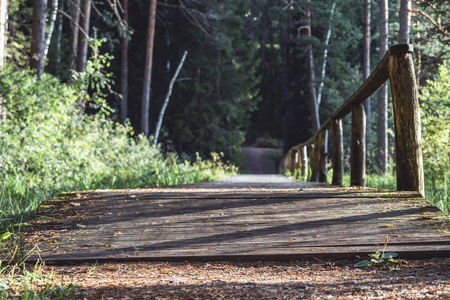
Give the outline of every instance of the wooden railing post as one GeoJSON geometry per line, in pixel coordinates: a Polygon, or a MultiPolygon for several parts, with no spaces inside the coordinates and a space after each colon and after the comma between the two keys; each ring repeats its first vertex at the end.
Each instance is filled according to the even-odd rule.
{"type": "Polygon", "coordinates": [[[333,170],[332,185],[342,186],[343,176],[343,164],[344,160],[343,153],[343,136],[342,119],[333,119],[331,122],[332,137],[333,153],[333,170]]]}
{"type": "Polygon", "coordinates": [[[311,169],[311,173],[309,181],[313,181],[311,182],[317,181],[317,167],[318,163],[317,162],[316,147],[316,143],[312,144],[310,144],[309,149],[310,165],[311,169]]]}
{"type": "Polygon", "coordinates": [[[352,107],[352,113],[351,136],[351,159],[350,157],[351,165],[351,186],[365,186],[366,156],[366,119],[363,105],[359,104],[352,107]]]}
{"type": "Polygon", "coordinates": [[[301,167],[301,172],[302,180],[306,182],[308,178],[308,159],[307,150],[307,146],[303,146],[300,151],[301,167]]]}
{"type": "Polygon", "coordinates": [[[412,46],[405,50],[404,48],[396,47],[391,48],[391,52],[389,60],[389,69],[393,102],[395,129],[396,158],[397,180],[397,190],[417,191],[424,196],[424,180],[421,141],[421,127],[420,112],[414,67],[412,55],[412,46]]]}
{"type": "Polygon", "coordinates": [[[319,132],[318,139],[317,138],[318,143],[317,147],[318,157],[318,177],[319,182],[327,182],[327,168],[328,136],[328,131],[329,130],[325,129],[319,132]]]}
{"type": "Polygon", "coordinates": [[[289,168],[289,172],[290,170],[291,174],[294,174],[296,167],[296,150],[294,149],[290,151],[289,168]]]}

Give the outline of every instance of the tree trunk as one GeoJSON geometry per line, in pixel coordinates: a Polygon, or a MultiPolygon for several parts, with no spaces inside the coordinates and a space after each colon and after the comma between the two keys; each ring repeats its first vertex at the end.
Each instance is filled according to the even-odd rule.
{"type": "MultiPolygon", "coordinates": [[[[370,54],[371,26],[371,0],[366,0],[365,5],[366,13],[365,11],[364,34],[364,41],[363,50],[364,54],[363,61],[363,80],[365,80],[369,77],[371,72],[370,63],[370,54]]],[[[370,122],[371,108],[371,98],[369,97],[364,101],[364,106],[366,118],[366,136],[370,138],[371,130],[370,122]]],[[[370,142],[365,146],[370,158],[371,149],[370,148],[370,142]]]]}
{"type": "Polygon", "coordinates": [[[322,69],[321,73],[321,77],[317,95],[317,105],[320,106],[322,98],[322,94],[324,83],[327,63],[328,47],[331,34],[332,25],[331,22],[333,18],[335,8],[336,4],[336,0],[334,0],[332,6],[330,14],[329,21],[328,30],[325,42],[325,47],[323,57],[322,69]]]}
{"type": "MultiPolygon", "coordinates": [[[[57,34],[58,32],[57,39],[57,46],[56,65],[56,75],[59,76],[61,75],[61,60],[62,56],[61,51],[61,47],[63,31],[63,14],[60,13],[58,16],[58,23],[57,34]]],[[[64,12],[65,0],[61,0],[60,9],[64,12]]]]}
{"type": "MultiPolygon", "coordinates": [[[[0,72],[3,67],[5,62],[6,50],[6,38],[7,40],[6,31],[7,9],[8,0],[1,0],[0,3],[0,72]]],[[[3,107],[3,100],[0,96],[0,123],[4,121],[5,117],[5,111],[3,107]]]]}
{"type": "Polygon", "coordinates": [[[81,16],[81,20],[80,24],[82,28],[86,35],[80,36],[78,47],[77,68],[76,70],[79,72],[84,72],[86,66],[88,50],[89,38],[90,21],[91,7],[91,0],[83,0],[83,8],[81,16]]]}
{"type": "MultiPolygon", "coordinates": [[[[386,174],[388,170],[388,138],[387,134],[388,124],[388,99],[387,82],[378,90],[378,100],[377,145],[378,146],[377,157],[379,169],[382,174],[386,174]]],[[[388,49],[388,0],[380,0],[380,7],[379,17],[380,25],[379,46],[380,44],[379,60],[381,61],[388,49]]]]}
{"type": "Polygon", "coordinates": [[[31,48],[30,59],[30,68],[35,70],[37,76],[39,80],[43,74],[44,70],[44,59],[45,37],[45,25],[47,4],[47,0],[34,0],[33,14],[32,29],[31,48]]]}
{"type": "MultiPolygon", "coordinates": [[[[121,122],[123,122],[127,119],[128,113],[128,34],[125,32],[121,42],[121,92],[122,96],[121,107],[121,122]]],[[[123,5],[123,21],[128,27],[128,0],[123,0],[122,7],[123,5]]]]}
{"type": "Polygon", "coordinates": [[[79,27],[80,15],[80,0],[72,0],[70,3],[72,4],[71,17],[72,17],[71,28],[71,40],[72,54],[72,58],[71,65],[72,69],[76,69],[78,52],[79,27]]]}
{"type": "Polygon", "coordinates": [[[172,93],[173,86],[180,72],[186,58],[188,52],[186,51],[185,51],[181,60],[174,75],[171,80],[170,84],[169,85],[169,89],[162,107],[159,116],[157,125],[155,131],[153,143],[153,148],[156,148],[160,131],[162,124],[163,118],[172,93]]]}
{"type": "Polygon", "coordinates": [[[408,44],[409,42],[410,30],[410,18],[411,4],[411,0],[401,0],[400,5],[399,19],[399,23],[400,29],[399,27],[398,43],[401,44],[408,44]]]}
{"type": "Polygon", "coordinates": [[[52,3],[52,10],[49,27],[47,35],[45,40],[44,59],[43,59],[45,63],[47,57],[51,41],[53,34],[54,28],[55,26],[58,9],[58,0],[53,0],[52,3]]]}
{"type": "MultiPolygon", "coordinates": [[[[6,29],[7,11],[7,7],[8,1],[6,0],[1,0],[0,3],[0,68],[2,68],[4,64],[6,54],[5,50],[6,48],[6,29]]],[[[1,106],[0,109],[1,111],[1,106]]]]}
{"type": "MultiPolygon", "coordinates": [[[[310,43],[308,46],[308,51],[309,73],[309,99],[310,103],[311,115],[312,129],[314,134],[319,130],[320,126],[319,110],[317,100],[315,85],[315,79],[314,60],[312,44],[310,43]]],[[[312,34],[311,29],[311,10],[309,4],[310,0],[305,1],[308,3],[305,10],[307,22],[307,36],[310,38],[312,34]]]]}
{"type": "MultiPolygon", "coordinates": [[[[280,19],[280,45],[281,67],[281,72],[280,76],[281,84],[281,98],[283,107],[286,107],[287,103],[289,99],[287,78],[288,70],[287,64],[286,41],[286,31],[285,18],[282,16],[280,19]]],[[[289,139],[288,135],[289,119],[287,116],[288,113],[286,109],[284,109],[284,114],[282,120],[283,124],[282,125],[283,135],[285,142],[289,139]]]]}
{"type": "Polygon", "coordinates": [[[143,89],[142,107],[141,124],[141,131],[144,132],[145,136],[149,137],[149,120],[150,96],[151,80],[152,66],[153,56],[154,38],[155,30],[156,8],[156,0],[151,0],[150,5],[149,17],[148,30],[146,52],[145,67],[143,89]]]}

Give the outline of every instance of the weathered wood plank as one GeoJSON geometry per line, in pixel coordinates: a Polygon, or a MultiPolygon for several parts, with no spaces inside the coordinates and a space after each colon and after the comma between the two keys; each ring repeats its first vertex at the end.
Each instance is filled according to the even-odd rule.
{"type": "Polygon", "coordinates": [[[351,180],[350,182],[351,186],[365,186],[366,158],[366,119],[363,105],[360,104],[353,107],[352,112],[351,142],[350,151],[351,149],[350,165],[351,163],[351,180]]]}
{"type": "Polygon", "coordinates": [[[450,230],[448,218],[414,192],[395,192],[370,189],[332,188],[316,185],[292,183],[292,188],[270,183],[271,188],[254,188],[245,183],[247,187],[235,189],[235,181],[220,185],[216,183],[169,189],[151,189],[97,192],[93,191],[77,193],[62,199],[50,201],[40,209],[39,214],[32,227],[36,239],[40,241],[41,257],[50,262],[145,259],[149,260],[190,259],[273,258],[346,257],[373,252],[383,246],[386,236],[389,236],[388,250],[399,252],[403,255],[450,255],[450,230]]]}
{"type": "Polygon", "coordinates": [[[342,119],[333,119],[331,122],[332,137],[333,153],[332,166],[333,164],[333,171],[332,184],[335,185],[342,186],[343,176],[344,159],[343,136],[342,119]]]}
{"type": "Polygon", "coordinates": [[[319,133],[317,141],[318,141],[317,146],[318,158],[318,181],[326,183],[327,181],[327,168],[328,146],[328,130],[324,130],[319,133]]]}
{"type": "Polygon", "coordinates": [[[397,190],[406,190],[417,191],[423,195],[424,193],[424,180],[421,141],[421,126],[419,102],[411,48],[411,51],[392,54],[390,56],[389,68],[394,111],[395,131],[396,159],[397,181],[397,190]]]}

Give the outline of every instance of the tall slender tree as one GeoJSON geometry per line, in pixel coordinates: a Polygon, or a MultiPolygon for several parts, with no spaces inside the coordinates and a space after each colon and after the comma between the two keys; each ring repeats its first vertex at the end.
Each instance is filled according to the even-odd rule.
{"type": "MultiPolygon", "coordinates": [[[[314,134],[319,130],[320,126],[319,111],[315,86],[315,77],[314,62],[313,47],[310,39],[308,46],[308,52],[309,74],[309,97],[311,110],[311,114],[312,128],[314,134]]],[[[305,10],[307,24],[304,28],[306,29],[307,36],[310,37],[312,36],[312,22],[311,17],[312,19],[312,13],[310,5],[310,0],[306,0],[307,4],[305,10]]]]}
{"type": "MultiPolygon", "coordinates": [[[[121,118],[122,123],[127,119],[128,113],[128,33],[124,29],[123,36],[121,42],[121,92],[122,96],[121,105],[121,112],[120,114],[121,118]]],[[[126,26],[128,26],[128,0],[123,0],[122,4],[123,8],[123,17],[122,19],[126,26]]]]}
{"type": "MultiPolygon", "coordinates": [[[[1,0],[0,3],[0,71],[4,65],[5,60],[6,39],[7,39],[6,34],[7,7],[8,1],[6,0],[1,0]]],[[[1,123],[4,119],[5,115],[5,111],[3,107],[3,100],[0,96],[0,121],[1,123]]]]}
{"type": "MultiPolygon", "coordinates": [[[[371,24],[371,0],[365,0],[365,14],[364,19],[363,58],[363,80],[366,80],[369,76],[371,71],[370,62],[370,58],[371,24]]],[[[366,135],[367,137],[366,142],[370,140],[370,133],[371,125],[370,127],[371,105],[371,99],[369,96],[364,103],[364,107],[366,118],[366,135]]],[[[370,158],[371,149],[370,148],[370,144],[369,142],[367,146],[366,144],[366,149],[369,155],[365,156],[370,158]]]]}
{"type": "Polygon", "coordinates": [[[38,78],[40,79],[43,74],[44,70],[44,66],[45,34],[46,14],[47,4],[47,0],[34,0],[33,12],[32,31],[30,59],[30,68],[35,70],[38,78]]]}
{"type": "Polygon", "coordinates": [[[6,54],[5,52],[6,44],[6,29],[7,11],[7,7],[8,1],[6,0],[1,0],[0,3],[0,68],[3,67],[6,54]]]}
{"type": "Polygon", "coordinates": [[[71,6],[71,16],[72,20],[71,25],[71,36],[70,34],[71,42],[71,49],[72,47],[71,55],[72,53],[71,61],[71,65],[72,69],[76,69],[77,64],[78,48],[79,33],[80,13],[80,0],[72,0],[71,2],[70,0],[71,6]]]}
{"type": "Polygon", "coordinates": [[[48,32],[45,39],[44,56],[44,63],[47,57],[53,33],[55,27],[58,9],[58,0],[52,0],[52,9],[48,32]]]}
{"type": "Polygon", "coordinates": [[[150,4],[149,15],[146,52],[145,65],[142,102],[141,123],[141,131],[148,137],[150,132],[149,129],[150,100],[151,77],[152,69],[155,28],[156,10],[157,0],[151,0],[150,4]]]}
{"type": "Polygon", "coordinates": [[[77,66],[76,70],[79,72],[83,72],[85,70],[87,59],[88,52],[89,36],[90,22],[91,10],[92,0],[83,0],[83,5],[82,9],[80,25],[84,33],[79,38],[78,47],[77,66]]]}
{"type": "MultiPolygon", "coordinates": [[[[378,150],[377,152],[378,164],[380,172],[384,174],[388,172],[388,150],[387,152],[388,140],[387,132],[388,124],[388,100],[387,85],[385,84],[378,90],[378,104],[377,137],[377,142],[378,150]]],[[[388,48],[388,0],[380,0],[379,7],[379,59],[381,60],[384,56],[388,48]]]]}
{"type": "Polygon", "coordinates": [[[401,0],[400,3],[399,19],[399,23],[400,27],[399,26],[398,43],[401,44],[408,44],[410,39],[410,25],[411,19],[410,15],[411,11],[411,0],[401,0]]]}

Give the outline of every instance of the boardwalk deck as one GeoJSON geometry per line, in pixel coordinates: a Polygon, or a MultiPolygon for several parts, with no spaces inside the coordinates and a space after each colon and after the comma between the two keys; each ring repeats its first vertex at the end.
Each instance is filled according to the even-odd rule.
{"type": "Polygon", "coordinates": [[[41,250],[41,257],[51,263],[86,261],[121,260],[135,260],[238,259],[277,259],[322,257],[327,258],[364,256],[368,253],[383,249],[387,235],[389,239],[386,250],[400,253],[403,257],[450,256],[450,230],[449,219],[425,200],[410,192],[395,192],[370,189],[338,188],[315,184],[302,184],[278,175],[254,175],[233,178],[213,183],[171,188],[80,192],[64,198],[48,201],[41,209],[38,217],[32,225],[41,250]]]}

